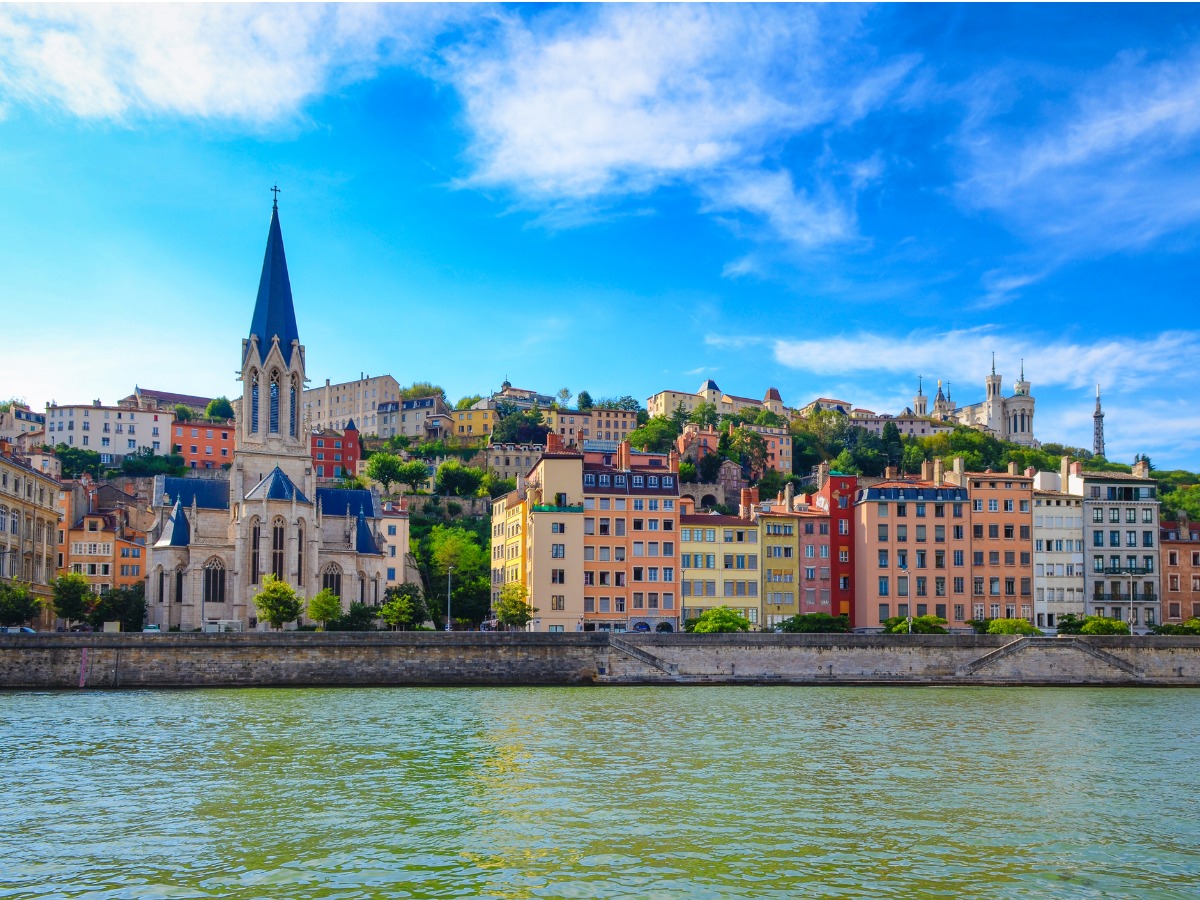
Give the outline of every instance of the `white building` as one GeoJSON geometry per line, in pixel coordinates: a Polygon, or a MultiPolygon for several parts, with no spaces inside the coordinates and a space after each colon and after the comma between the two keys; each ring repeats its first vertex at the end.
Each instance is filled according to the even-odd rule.
{"type": "Polygon", "coordinates": [[[46,442],[51,445],[65,444],[69,446],[99,452],[104,465],[119,464],[125,456],[138,453],[147,448],[155,454],[170,454],[173,413],[129,409],[116,406],[106,406],[97,400],[87,405],[58,405],[53,402],[46,407],[46,442]]]}
{"type": "Polygon", "coordinates": [[[1041,472],[1034,476],[1033,536],[1034,540],[1034,609],[1036,626],[1051,631],[1055,630],[1062,615],[1072,614],[1081,619],[1086,613],[1085,603],[1083,498],[1060,491],[1061,477],[1058,473],[1041,472]]]}

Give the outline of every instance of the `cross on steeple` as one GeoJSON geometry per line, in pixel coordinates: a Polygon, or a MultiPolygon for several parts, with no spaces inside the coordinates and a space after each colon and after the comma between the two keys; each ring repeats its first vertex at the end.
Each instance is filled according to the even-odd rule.
{"type": "Polygon", "coordinates": [[[278,193],[282,190],[278,188],[276,183],[271,189],[273,196],[273,209],[277,210],[277,199],[278,193]]]}

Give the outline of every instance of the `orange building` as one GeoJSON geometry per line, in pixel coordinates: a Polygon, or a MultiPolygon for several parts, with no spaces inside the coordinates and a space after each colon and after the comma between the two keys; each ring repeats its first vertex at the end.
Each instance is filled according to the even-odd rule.
{"type": "Polygon", "coordinates": [[[195,469],[213,469],[231,465],[233,456],[236,430],[234,419],[196,419],[187,421],[175,421],[171,423],[172,451],[183,457],[185,467],[195,469]]]}
{"type": "Polygon", "coordinates": [[[879,629],[888,617],[934,615],[946,618],[950,629],[965,630],[972,615],[968,590],[970,539],[969,496],[966,488],[941,480],[940,464],[935,480],[892,478],[858,490],[854,502],[854,549],[855,610],[853,621],[856,628],[879,629]]]}
{"type": "Polygon", "coordinates": [[[60,572],[75,572],[84,576],[96,595],[113,588],[130,588],[146,580],[146,530],[153,522],[153,515],[139,507],[135,498],[108,484],[98,484],[85,474],[78,480],[64,482],[58,500],[62,521],[58,535],[58,568],[60,572]]]}
{"type": "MultiPolygon", "coordinates": [[[[583,627],[585,631],[677,631],[679,627],[679,504],[678,455],[636,452],[623,440],[615,452],[588,451],[583,454],[583,627]]],[[[559,444],[559,435],[548,435],[547,452],[559,444]]]]}
{"type": "Polygon", "coordinates": [[[1008,472],[959,472],[961,460],[955,460],[955,472],[948,473],[948,480],[966,488],[970,502],[970,519],[971,619],[1022,618],[1033,623],[1033,542],[1032,535],[1033,477],[1017,474],[1016,463],[1011,463],[1008,472]]]}

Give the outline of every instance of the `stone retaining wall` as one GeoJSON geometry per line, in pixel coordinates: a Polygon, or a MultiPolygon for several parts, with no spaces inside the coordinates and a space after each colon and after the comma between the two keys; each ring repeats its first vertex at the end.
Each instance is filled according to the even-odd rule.
{"type": "Polygon", "coordinates": [[[665,635],[437,633],[289,633],[229,634],[75,634],[0,635],[0,689],[59,689],[247,686],[677,684],[763,683],[805,684],[1139,685],[1200,687],[1200,638],[1160,637],[1032,638],[971,635],[665,635]]]}

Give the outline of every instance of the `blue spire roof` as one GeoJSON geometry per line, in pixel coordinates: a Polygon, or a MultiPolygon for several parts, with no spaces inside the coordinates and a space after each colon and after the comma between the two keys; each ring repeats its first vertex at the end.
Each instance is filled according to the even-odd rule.
{"type": "Polygon", "coordinates": [[[246,494],[245,500],[260,500],[264,498],[271,500],[290,500],[295,499],[302,504],[308,502],[303,494],[277,465],[263,480],[246,494]]]}
{"type": "Polygon", "coordinates": [[[190,526],[183,510],[181,501],[177,500],[170,516],[165,523],[162,533],[154,547],[186,547],[190,545],[190,526]]]}
{"type": "Polygon", "coordinates": [[[363,506],[360,505],[357,518],[356,537],[356,551],[360,554],[376,554],[380,553],[366,519],[363,506]]]}
{"type": "Polygon", "coordinates": [[[261,352],[265,358],[273,337],[278,335],[284,359],[290,366],[293,340],[298,340],[298,332],[277,207],[273,210],[259,288],[250,331],[250,335],[257,335],[261,352]]]}

